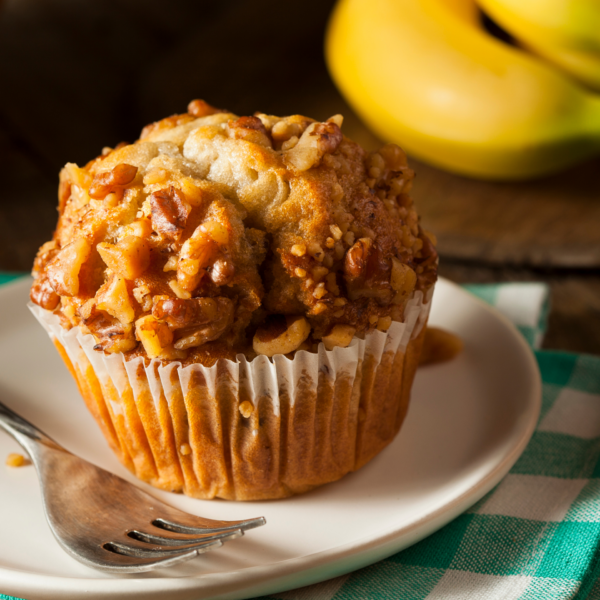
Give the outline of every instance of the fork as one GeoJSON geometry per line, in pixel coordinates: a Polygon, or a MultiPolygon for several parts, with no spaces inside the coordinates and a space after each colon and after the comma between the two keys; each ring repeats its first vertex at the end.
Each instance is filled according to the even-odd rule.
{"type": "Polygon", "coordinates": [[[220,521],[194,516],[174,508],[156,499],[125,480],[78,457],[69,452],[32,424],[0,402],[0,427],[13,436],[28,453],[39,475],[45,512],[52,532],[63,549],[74,558],[88,566],[113,573],[135,573],[171,566],[190,559],[204,552],[220,547],[224,542],[242,536],[245,531],[266,524],[264,517],[239,521],[220,521]]]}

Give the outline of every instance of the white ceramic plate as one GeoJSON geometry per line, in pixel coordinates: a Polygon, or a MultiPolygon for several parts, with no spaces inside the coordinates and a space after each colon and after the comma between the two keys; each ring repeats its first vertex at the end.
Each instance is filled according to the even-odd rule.
{"type": "MultiPolygon", "coordinates": [[[[265,515],[267,525],[181,566],[149,574],[118,577],[101,574],[78,563],[61,550],[45,523],[34,468],[11,469],[3,466],[5,455],[21,450],[13,440],[0,431],[0,592],[36,600],[122,598],[180,600],[248,598],[318,582],[375,562],[417,542],[450,521],[484,495],[507,473],[527,444],[538,418],[540,403],[540,377],[534,357],[514,327],[497,312],[444,279],[437,286],[430,322],[460,334],[466,350],[452,362],[420,369],[416,379],[410,411],[398,438],[367,466],[339,481],[301,496],[279,501],[243,503],[195,500],[140,485],[162,499],[186,511],[218,519],[240,519],[265,515]]],[[[25,280],[0,288],[0,398],[73,452],[132,481],[136,481],[113,457],[49,339],[25,307],[30,282],[25,280]]]]}

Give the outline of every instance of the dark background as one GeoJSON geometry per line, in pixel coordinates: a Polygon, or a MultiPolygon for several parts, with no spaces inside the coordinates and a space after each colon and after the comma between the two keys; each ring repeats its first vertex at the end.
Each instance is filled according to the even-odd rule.
{"type": "MultiPolygon", "coordinates": [[[[339,112],[345,115],[344,132],[371,150],[380,143],[344,102],[328,75],[323,56],[323,41],[328,17],[335,3],[331,0],[209,0],[5,0],[0,4],[0,271],[28,271],[39,246],[50,237],[56,220],[56,193],[59,169],[67,162],[85,163],[107,146],[134,141],[145,124],[177,112],[185,112],[188,101],[197,97],[241,115],[258,111],[279,115],[301,113],[321,120],[339,112]]],[[[553,307],[545,347],[600,353],[600,161],[593,160],[568,172],[538,182],[519,184],[494,184],[470,181],[412,160],[418,176],[414,192],[426,228],[438,233],[442,275],[461,283],[524,280],[540,280],[551,284],[553,307]]]]}

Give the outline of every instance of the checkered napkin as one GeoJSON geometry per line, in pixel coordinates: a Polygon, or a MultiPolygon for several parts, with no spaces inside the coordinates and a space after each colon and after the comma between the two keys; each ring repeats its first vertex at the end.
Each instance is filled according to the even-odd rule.
{"type": "MultiPolygon", "coordinates": [[[[543,402],[539,425],[524,453],[502,482],[468,511],[423,541],[378,563],[341,577],[308,587],[264,597],[260,600],[419,600],[492,600],[577,599],[600,600],[600,504],[600,357],[537,350],[537,357],[543,380],[543,402]]],[[[473,293],[493,305],[511,319],[534,348],[539,347],[545,329],[548,291],[546,285],[531,283],[465,286],[473,293]]],[[[1,594],[0,600],[16,600],[1,594]]]]}

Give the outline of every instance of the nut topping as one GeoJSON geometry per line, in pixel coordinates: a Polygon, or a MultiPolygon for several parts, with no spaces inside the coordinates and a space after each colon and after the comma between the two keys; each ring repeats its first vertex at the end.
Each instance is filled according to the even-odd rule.
{"type": "Polygon", "coordinates": [[[368,238],[361,238],[347,252],[344,265],[344,270],[346,278],[350,280],[366,276],[367,265],[370,251],[373,244],[372,240],[368,238]]]}
{"type": "Polygon", "coordinates": [[[124,238],[116,244],[112,244],[104,242],[97,245],[97,249],[102,259],[111,270],[126,279],[133,280],[142,275],[149,266],[150,258],[150,251],[148,243],[145,239],[132,235],[124,238]]]}
{"type": "Polygon", "coordinates": [[[278,315],[272,315],[267,320],[257,331],[253,340],[253,347],[256,353],[270,357],[276,354],[287,354],[298,349],[301,344],[307,339],[310,334],[311,329],[307,320],[303,317],[298,317],[278,315]]]}
{"type": "Polygon", "coordinates": [[[164,236],[175,241],[179,240],[184,229],[192,207],[186,201],[182,192],[172,186],[169,188],[160,190],[151,194],[150,200],[152,227],[156,232],[160,233],[164,236]]]}
{"type": "Polygon", "coordinates": [[[35,280],[30,291],[30,298],[32,302],[47,310],[53,311],[58,305],[60,301],[60,296],[55,292],[50,283],[47,276],[43,276],[35,280]]]}
{"type": "Polygon", "coordinates": [[[304,132],[296,145],[285,153],[286,161],[300,171],[305,171],[318,165],[325,154],[331,154],[335,152],[343,139],[341,131],[337,124],[333,122],[328,122],[324,123],[312,123],[304,132]]]}
{"type": "Polygon", "coordinates": [[[111,171],[98,174],[94,178],[88,192],[89,196],[94,199],[102,199],[110,193],[118,192],[122,193],[123,188],[132,182],[137,174],[138,168],[128,164],[122,163],[114,167],[111,171]]]}
{"type": "Polygon", "coordinates": [[[84,262],[88,259],[91,249],[90,245],[85,238],[78,238],[63,248],[48,265],[46,271],[50,284],[56,293],[62,296],[77,296],[79,289],[79,272],[84,262]]]}
{"type": "Polygon", "coordinates": [[[228,124],[229,131],[229,135],[235,139],[241,139],[267,147],[273,147],[265,127],[260,119],[255,116],[245,116],[234,120],[230,120],[228,124]]]}

